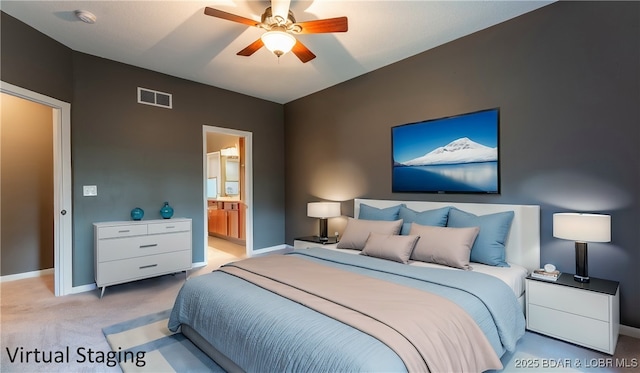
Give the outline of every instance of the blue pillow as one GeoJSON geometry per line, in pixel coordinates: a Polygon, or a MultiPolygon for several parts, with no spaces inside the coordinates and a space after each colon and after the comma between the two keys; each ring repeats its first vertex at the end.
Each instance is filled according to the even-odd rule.
{"type": "Polygon", "coordinates": [[[448,214],[449,214],[450,207],[449,206],[441,208],[419,212],[406,207],[405,205],[401,205],[399,212],[399,219],[403,219],[403,225],[401,231],[401,235],[408,235],[410,231],[412,221],[420,225],[446,227],[448,214]]]}
{"type": "Polygon", "coordinates": [[[503,212],[479,216],[459,210],[455,208],[450,208],[447,225],[449,227],[480,227],[480,231],[472,247],[470,259],[471,261],[499,267],[510,267],[505,258],[505,242],[509,233],[511,225],[514,215],[514,211],[503,212]]]}
{"type": "Polygon", "coordinates": [[[387,208],[377,208],[364,204],[360,204],[360,208],[359,212],[358,219],[370,220],[394,221],[398,220],[398,216],[401,205],[394,206],[387,208]]]}

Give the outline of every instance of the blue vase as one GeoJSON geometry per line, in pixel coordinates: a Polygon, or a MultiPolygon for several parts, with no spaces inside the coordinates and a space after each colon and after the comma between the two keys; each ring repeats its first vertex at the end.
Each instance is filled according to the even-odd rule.
{"type": "Polygon", "coordinates": [[[141,208],[137,207],[131,210],[131,217],[134,221],[138,221],[142,220],[143,216],[144,216],[144,212],[141,208]]]}
{"type": "Polygon", "coordinates": [[[172,217],[174,213],[174,211],[172,207],[171,206],[170,207],[168,202],[164,202],[164,204],[160,211],[161,216],[165,219],[168,219],[172,217]]]}

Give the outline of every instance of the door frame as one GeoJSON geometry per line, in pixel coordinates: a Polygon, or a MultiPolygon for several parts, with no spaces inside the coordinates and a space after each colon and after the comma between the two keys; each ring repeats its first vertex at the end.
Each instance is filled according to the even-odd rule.
{"type": "Polygon", "coordinates": [[[72,238],[72,209],[71,158],[71,104],[63,101],[4,82],[0,80],[0,92],[41,104],[52,108],[53,132],[53,167],[54,181],[53,185],[54,201],[54,288],[55,297],[73,293],[72,257],[73,253],[72,238]]]}
{"type": "Polygon", "coordinates": [[[244,138],[245,143],[244,158],[244,178],[245,188],[244,186],[245,195],[244,202],[246,206],[245,215],[245,252],[247,257],[253,256],[253,181],[252,132],[207,125],[203,125],[203,172],[202,176],[203,190],[204,241],[204,257],[205,263],[207,262],[208,232],[208,209],[206,188],[207,178],[207,133],[215,133],[234,136],[244,138]]]}

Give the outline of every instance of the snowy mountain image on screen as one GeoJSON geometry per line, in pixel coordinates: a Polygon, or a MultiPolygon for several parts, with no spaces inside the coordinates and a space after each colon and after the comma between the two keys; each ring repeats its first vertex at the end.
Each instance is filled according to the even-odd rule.
{"type": "Polygon", "coordinates": [[[416,158],[402,163],[405,166],[415,166],[438,165],[450,164],[471,163],[486,162],[497,161],[498,157],[497,149],[483,145],[473,141],[466,137],[451,142],[443,147],[439,147],[421,157],[416,158]]]}

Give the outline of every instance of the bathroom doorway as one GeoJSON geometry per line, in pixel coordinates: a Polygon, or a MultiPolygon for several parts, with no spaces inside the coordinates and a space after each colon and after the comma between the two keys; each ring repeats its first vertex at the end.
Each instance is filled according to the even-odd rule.
{"type": "MultiPolygon", "coordinates": [[[[251,256],[253,249],[253,224],[252,155],[252,133],[243,131],[211,126],[203,126],[203,164],[205,227],[205,244],[211,240],[219,243],[223,247],[235,247],[235,253],[243,246],[245,257],[251,256]]],[[[205,260],[207,260],[207,251],[205,247],[205,260]]]]}

